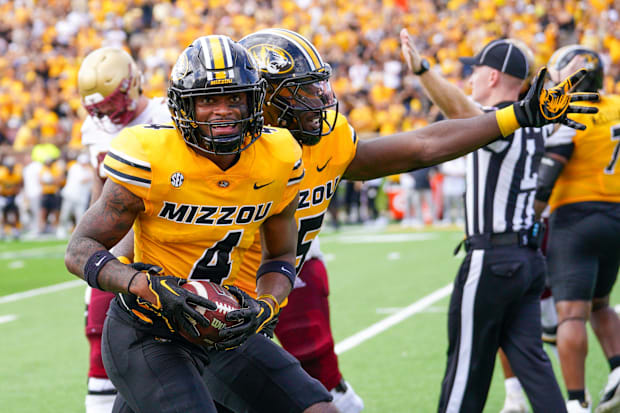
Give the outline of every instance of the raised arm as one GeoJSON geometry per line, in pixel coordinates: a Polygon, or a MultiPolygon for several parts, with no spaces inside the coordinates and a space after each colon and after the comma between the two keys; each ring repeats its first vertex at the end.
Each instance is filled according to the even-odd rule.
{"type": "Polygon", "coordinates": [[[359,142],[355,157],[345,172],[344,179],[365,180],[404,172],[436,164],[459,157],[480,147],[501,136],[501,132],[494,113],[488,113],[471,119],[448,120],[435,123],[420,129],[359,142]]]}
{"type": "Polygon", "coordinates": [[[561,123],[576,129],[584,129],[585,125],[575,122],[566,116],[571,113],[597,113],[598,109],[593,107],[573,106],[570,102],[598,100],[598,93],[570,93],[571,88],[583,78],[587,72],[585,69],[576,72],[562,83],[548,90],[543,88],[547,68],[543,68],[539,72],[525,98],[505,108],[471,118],[442,121],[417,130],[360,142],[355,158],[345,172],[344,177],[348,179],[365,180],[411,170],[443,162],[463,155],[487,144],[501,136],[507,136],[522,127],[538,127],[551,123],[561,123]]]}
{"type": "MultiPolygon", "coordinates": [[[[484,113],[479,107],[464,94],[462,90],[443,77],[435,70],[427,70],[417,76],[427,95],[442,112],[447,118],[454,119],[470,118],[484,113]]],[[[415,74],[419,72],[422,68],[422,59],[406,29],[402,29],[400,33],[401,45],[401,49],[405,60],[411,72],[415,74]]]]}

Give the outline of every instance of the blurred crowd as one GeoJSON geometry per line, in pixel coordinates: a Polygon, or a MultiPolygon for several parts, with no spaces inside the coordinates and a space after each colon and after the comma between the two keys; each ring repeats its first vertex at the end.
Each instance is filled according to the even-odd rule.
{"type": "MultiPolygon", "coordinates": [[[[465,88],[469,68],[461,66],[457,57],[472,55],[491,38],[510,37],[522,40],[534,51],[537,66],[543,65],[557,47],[580,42],[600,52],[606,65],[604,86],[607,92],[620,94],[620,0],[557,0],[547,1],[487,0],[477,1],[455,0],[256,0],[242,1],[220,0],[130,0],[123,2],[108,0],[0,0],[0,156],[25,167],[33,161],[33,150],[42,144],[59,148],[54,161],[69,162],[77,159],[81,149],[80,127],[85,117],[77,91],[77,72],[82,59],[89,51],[102,46],[119,46],[130,52],[139,63],[144,74],[144,92],[149,97],[165,95],[169,71],[181,50],[199,35],[218,33],[237,39],[262,28],[281,27],[300,32],[314,43],[335,71],[332,80],[343,112],[362,138],[418,128],[438,118],[437,110],[425,99],[414,76],[408,75],[400,53],[399,30],[406,27],[421,51],[445,77],[465,88]]],[[[34,162],[45,164],[45,159],[35,157],[34,162]]]]}

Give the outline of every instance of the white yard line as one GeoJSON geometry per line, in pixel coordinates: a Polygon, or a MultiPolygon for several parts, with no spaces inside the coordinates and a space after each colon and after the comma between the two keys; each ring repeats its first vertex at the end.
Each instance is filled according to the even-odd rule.
{"type": "Polygon", "coordinates": [[[85,287],[86,285],[84,281],[80,280],[74,280],[66,282],[45,287],[44,287],[4,296],[0,296],[0,304],[17,301],[27,298],[59,291],[76,287],[81,286],[85,287]]]}
{"type": "Polygon", "coordinates": [[[357,346],[363,342],[381,333],[391,327],[403,321],[413,315],[424,310],[443,298],[451,294],[453,287],[452,283],[442,288],[435,291],[396,313],[351,336],[336,344],[335,349],[336,354],[341,354],[357,346]]]}
{"type": "Polygon", "coordinates": [[[0,324],[6,323],[14,321],[18,318],[16,315],[8,314],[10,315],[6,315],[0,316],[0,324]]]}
{"type": "MultiPolygon", "coordinates": [[[[357,346],[367,340],[379,334],[393,326],[405,320],[415,314],[425,310],[436,302],[451,294],[454,285],[450,284],[439,289],[386,318],[351,336],[336,344],[335,349],[336,354],[341,354],[357,346]]],[[[81,286],[85,286],[84,282],[80,280],[74,280],[58,284],[4,296],[0,296],[0,304],[17,301],[36,296],[51,293],[81,286]]]]}

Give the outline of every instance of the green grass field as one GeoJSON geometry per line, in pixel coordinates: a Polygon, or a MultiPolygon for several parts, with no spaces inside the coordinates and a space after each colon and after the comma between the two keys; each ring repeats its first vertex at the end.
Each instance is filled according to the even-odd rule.
{"type": "MultiPolygon", "coordinates": [[[[350,338],[362,331],[451,284],[460,260],[452,256],[453,249],[463,233],[457,230],[439,230],[428,232],[405,232],[396,226],[377,231],[358,227],[321,235],[322,248],[326,256],[330,276],[332,323],[342,370],[346,378],[364,399],[367,412],[435,412],[444,366],[447,346],[446,315],[449,297],[444,291],[443,298],[426,305],[418,305],[419,311],[386,329],[356,341],[350,338]]],[[[63,260],[65,241],[0,243],[0,411],[4,413],[83,412],[87,363],[87,344],[84,337],[83,300],[85,284],[69,283],[63,289],[32,296],[16,296],[12,294],[78,280],[65,270],[63,260]]],[[[587,363],[587,385],[596,404],[607,377],[608,366],[594,337],[590,332],[590,351],[587,363]]],[[[498,413],[503,403],[504,393],[502,373],[498,362],[485,412],[498,413]]],[[[620,296],[615,290],[611,304],[620,304],[620,296]]],[[[558,376],[557,360],[551,354],[558,376]]]]}

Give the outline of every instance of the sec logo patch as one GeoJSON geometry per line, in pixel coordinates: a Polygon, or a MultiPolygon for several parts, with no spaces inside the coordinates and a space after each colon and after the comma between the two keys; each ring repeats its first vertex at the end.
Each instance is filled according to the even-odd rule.
{"type": "Polygon", "coordinates": [[[170,181],[172,186],[176,188],[180,188],[184,181],[184,177],[182,173],[180,172],[174,172],[176,173],[172,174],[170,181]]]}

